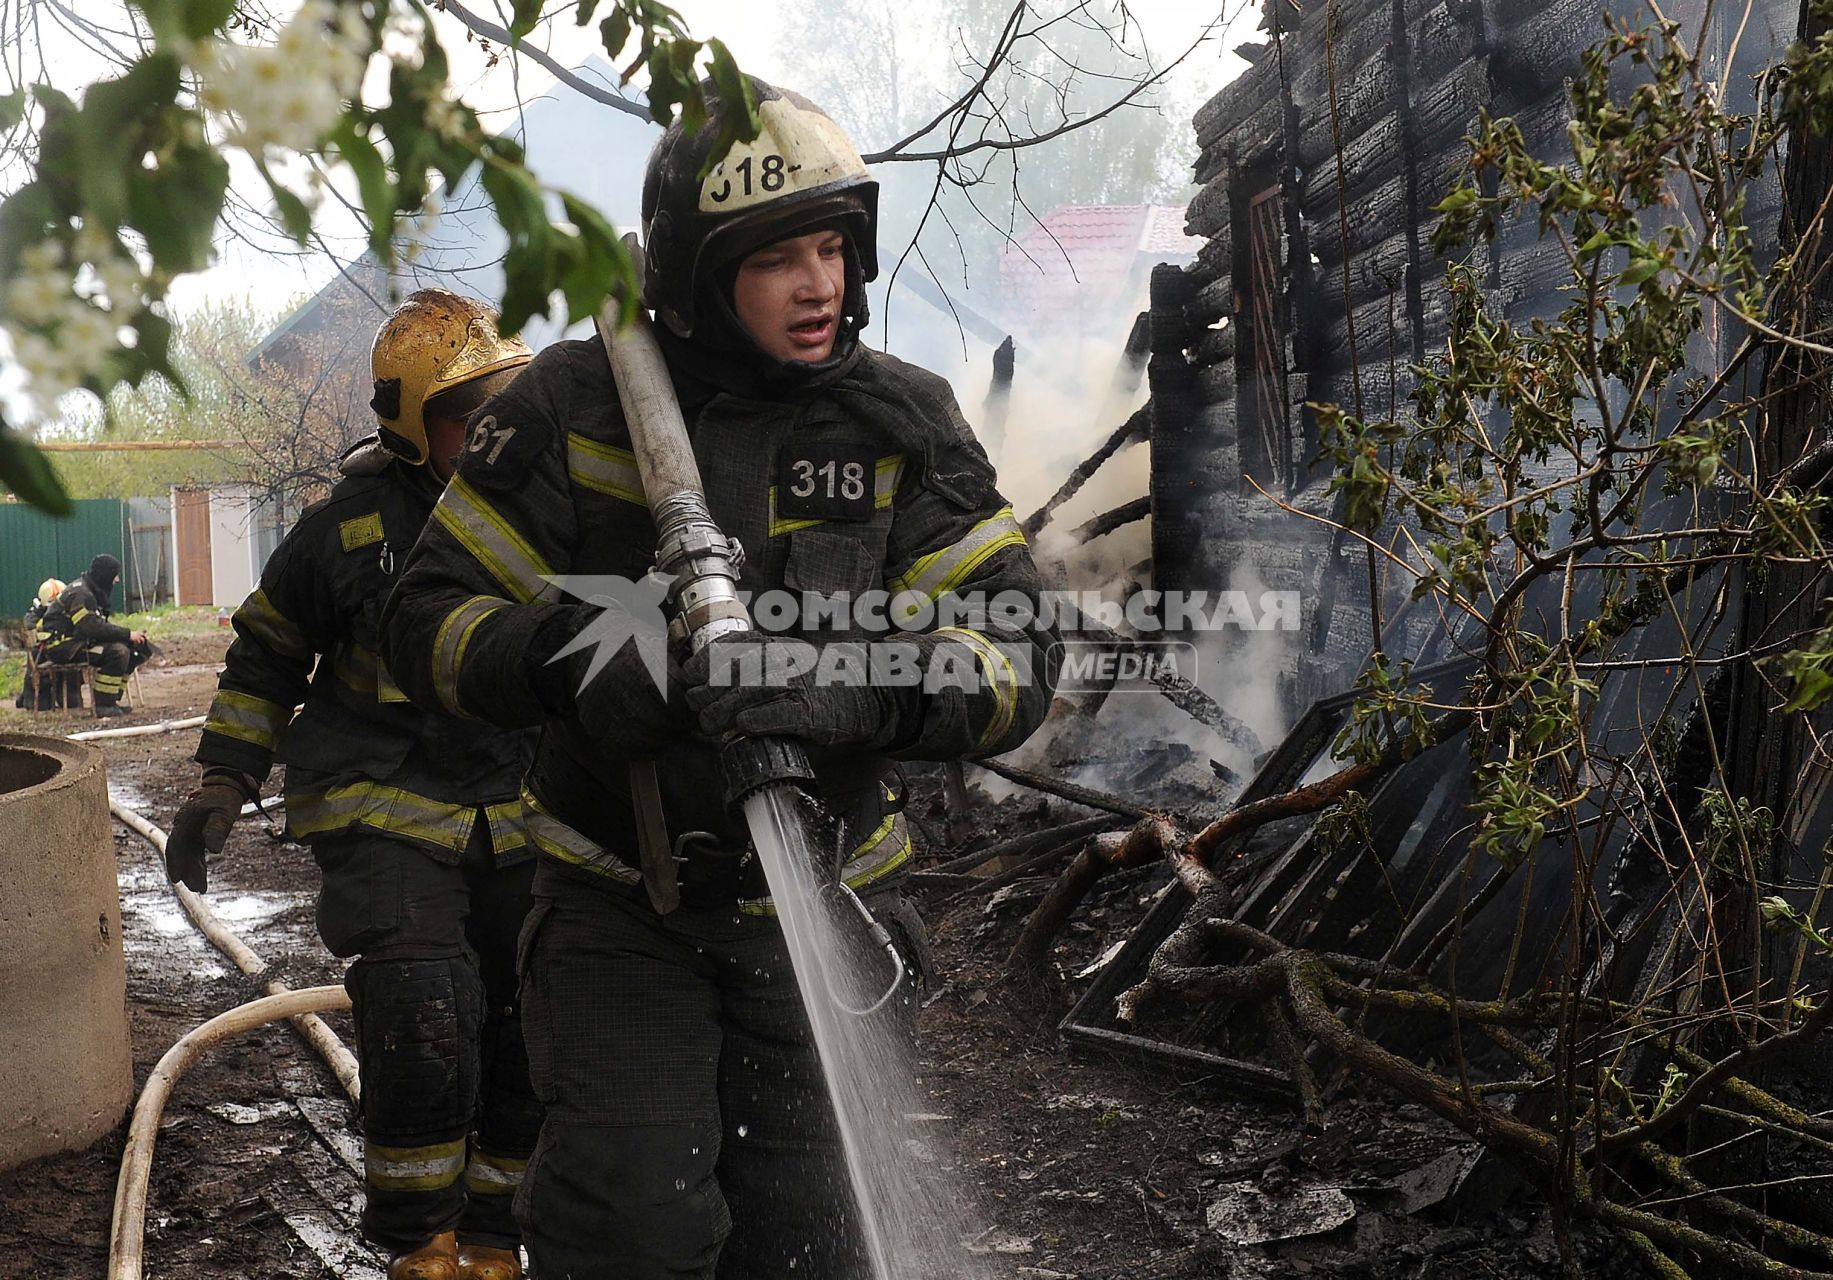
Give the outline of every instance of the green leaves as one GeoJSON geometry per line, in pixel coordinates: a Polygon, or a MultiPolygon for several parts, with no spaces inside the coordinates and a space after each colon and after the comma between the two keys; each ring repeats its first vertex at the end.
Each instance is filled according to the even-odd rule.
{"type": "Polygon", "coordinates": [[[111,228],[118,226],[127,214],[130,197],[129,187],[144,155],[161,132],[162,116],[172,108],[179,88],[179,66],[172,54],[155,52],[140,60],[119,78],[90,85],[84,96],[82,108],[75,120],[75,140],[83,159],[75,171],[82,208],[111,228]]]}
{"type": "Polygon", "coordinates": [[[136,6],[146,15],[159,45],[168,47],[177,39],[200,40],[220,31],[236,10],[236,0],[135,0],[136,6]]]}
{"type": "Polygon", "coordinates": [[[563,209],[577,231],[578,257],[562,278],[562,289],[568,305],[569,322],[595,314],[608,286],[612,294],[620,299],[620,322],[626,322],[636,313],[641,289],[630,254],[614,228],[596,209],[568,194],[561,193],[563,209]]]}
{"type": "Polygon", "coordinates": [[[1379,455],[1382,447],[1398,439],[1402,431],[1397,423],[1366,423],[1344,412],[1336,404],[1313,404],[1308,407],[1316,414],[1321,445],[1320,456],[1332,460],[1337,468],[1329,483],[1327,493],[1344,495],[1344,522],[1348,528],[1366,533],[1375,530],[1385,518],[1391,481],[1379,455]]]}
{"type": "Polygon", "coordinates": [[[178,144],[157,168],[136,170],[128,180],[129,221],[141,232],[155,265],[173,275],[199,270],[209,263],[215,226],[222,211],[230,173],[227,161],[200,139],[195,142],[178,144]]]}
{"type": "Polygon", "coordinates": [[[711,56],[710,73],[725,106],[720,116],[718,132],[697,176],[704,180],[737,142],[754,140],[762,129],[757,104],[748,79],[740,71],[734,59],[723,43],[715,39],[709,41],[707,47],[711,56]],[[733,110],[735,104],[743,110],[733,110]]]}
{"type": "Polygon", "coordinates": [[[561,234],[549,225],[540,187],[525,169],[509,164],[485,165],[480,178],[494,205],[497,219],[509,241],[503,264],[505,287],[501,307],[501,325],[506,332],[518,332],[532,314],[544,314],[557,260],[555,241],[561,234]]]}
{"type": "Polygon", "coordinates": [[[257,168],[266,183],[275,202],[276,210],[286,231],[296,243],[304,245],[310,235],[312,224],[311,212],[302,199],[275,178],[264,161],[257,161],[257,168]]]}
{"type": "Polygon", "coordinates": [[[0,419],[0,484],[29,504],[57,515],[68,515],[72,509],[68,496],[46,457],[25,438],[0,419]]]}
{"type": "MultiPolygon", "coordinates": [[[[684,128],[692,132],[706,125],[710,112],[705,85],[697,68],[703,51],[707,57],[707,75],[723,105],[716,137],[698,177],[705,178],[736,142],[754,140],[762,127],[751,87],[725,43],[715,38],[703,42],[690,37],[678,12],[656,0],[617,0],[614,9],[600,24],[601,43],[615,64],[621,61],[633,35],[638,38],[638,49],[622,66],[626,80],[640,67],[648,70],[648,96],[651,118],[666,126],[678,112],[684,128]]],[[[596,0],[581,0],[576,17],[582,26],[596,9],[596,0]]]]}
{"type": "Polygon", "coordinates": [[[370,231],[370,248],[384,261],[392,261],[392,233],[395,208],[394,197],[387,166],[380,152],[359,129],[357,122],[347,117],[334,130],[328,142],[350,167],[358,185],[359,196],[370,231]]]}
{"type": "Polygon", "coordinates": [[[176,7],[179,11],[182,30],[189,39],[197,40],[220,31],[235,11],[237,0],[177,0],[176,7]]]}
{"type": "Polygon", "coordinates": [[[188,389],[184,380],[170,363],[172,325],[164,316],[146,309],[136,317],[133,326],[136,333],[135,346],[119,349],[112,354],[98,381],[105,388],[121,382],[136,384],[150,374],[160,374],[184,397],[188,398],[188,389]]]}
{"type": "Polygon", "coordinates": [[[1782,672],[1793,684],[1791,695],[1784,707],[1784,712],[1815,712],[1833,699],[1833,621],[1822,627],[1801,647],[1781,655],[1776,661],[1782,672]]]}
{"type": "MultiPolygon", "coordinates": [[[[0,275],[19,267],[21,253],[49,240],[62,247],[36,256],[33,318],[0,317],[16,335],[29,335],[47,386],[58,390],[77,380],[98,392],[157,373],[181,385],[170,363],[171,328],[159,312],[137,306],[141,284],[121,283],[114,311],[67,292],[82,261],[102,259],[82,242],[92,229],[118,234],[151,260],[154,302],[170,279],[206,267],[227,194],[231,165],[210,141],[202,109],[183,96],[180,56],[188,43],[216,39],[236,14],[236,0],[136,0],[154,39],[118,76],[90,84],[79,102],[48,85],[0,96],[0,135],[16,129],[32,106],[41,116],[33,171],[0,205],[0,275]],[[58,347],[65,325],[86,326],[87,347],[58,347]],[[136,330],[129,346],[116,346],[99,327],[121,324],[136,330]],[[55,354],[75,349],[98,368],[60,367],[55,354]]],[[[452,100],[446,55],[428,28],[418,56],[392,59],[385,103],[349,105],[322,142],[323,152],[348,165],[374,254],[385,264],[394,262],[397,219],[424,208],[436,184],[460,192],[473,180],[491,200],[505,236],[503,322],[511,331],[563,300],[570,321],[590,316],[615,291],[627,316],[636,307],[639,285],[629,254],[610,222],[581,199],[542,187],[514,139],[489,135],[471,110],[452,100]]],[[[749,83],[724,43],[691,38],[678,11],[659,0],[579,0],[575,14],[581,25],[605,9],[600,36],[627,71],[649,68],[651,113],[664,122],[678,110],[691,128],[708,119],[708,85],[728,106],[719,117],[719,148],[756,136],[759,124],[749,83]]],[[[55,506],[64,500],[54,475],[23,437],[9,431],[0,442],[1,479],[29,500],[55,506]]],[[[270,193],[278,222],[297,243],[309,242],[314,210],[277,176],[264,153],[250,156],[270,193]]],[[[513,0],[510,25],[517,37],[531,31],[542,16],[542,0],[513,0]]],[[[376,38],[387,7],[340,0],[340,24],[360,13],[376,38]]],[[[261,148],[305,147],[304,133],[253,132],[261,148]]],[[[349,57],[358,59],[370,46],[352,35],[349,57]]],[[[74,286],[86,297],[98,287],[83,275],[74,286]]]]}
{"type": "Polygon", "coordinates": [[[1812,943],[1823,951],[1833,952],[1833,941],[1805,915],[1780,896],[1767,896],[1758,903],[1759,910],[1765,926],[1778,933],[1795,935],[1812,943]]]}

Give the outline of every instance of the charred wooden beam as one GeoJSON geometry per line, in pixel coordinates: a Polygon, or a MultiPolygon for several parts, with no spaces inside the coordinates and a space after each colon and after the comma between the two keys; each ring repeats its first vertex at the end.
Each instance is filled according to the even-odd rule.
{"type": "Polygon", "coordinates": [[[1071,537],[1078,544],[1085,543],[1149,516],[1151,512],[1151,497],[1147,495],[1128,502],[1086,521],[1072,532],[1071,537]]]}
{"type": "Polygon", "coordinates": [[[1147,437],[1150,422],[1149,407],[1140,407],[1092,454],[1074,469],[1070,475],[1046,503],[1022,522],[1021,527],[1027,538],[1035,537],[1060,506],[1074,496],[1093,475],[1119,450],[1129,444],[1147,437]]]}
{"type": "Polygon", "coordinates": [[[1015,344],[1012,335],[1007,335],[993,353],[991,378],[983,405],[984,443],[989,452],[995,452],[1003,440],[1008,416],[1015,369],[1015,344]]]}
{"type": "Polygon", "coordinates": [[[1118,797],[1041,773],[990,759],[973,759],[974,765],[1009,781],[1085,806],[1137,819],[1149,816],[1151,810],[1118,797]]]}

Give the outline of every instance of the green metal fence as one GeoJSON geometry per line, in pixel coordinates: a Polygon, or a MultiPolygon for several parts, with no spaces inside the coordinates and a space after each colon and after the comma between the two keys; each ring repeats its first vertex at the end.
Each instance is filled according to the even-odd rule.
{"type": "MultiPolygon", "coordinates": [[[[15,620],[23,615],[44,578],[53,576],[66,581],[86,569],[93,556],[106,552],[125,560],[122,505],[118,499],[75,500],[73,514],[59,519],[17,502],[0,503],[0,620],[15,620]]],[[[117,588],[117,607],[124,607],[117,588]]]]}

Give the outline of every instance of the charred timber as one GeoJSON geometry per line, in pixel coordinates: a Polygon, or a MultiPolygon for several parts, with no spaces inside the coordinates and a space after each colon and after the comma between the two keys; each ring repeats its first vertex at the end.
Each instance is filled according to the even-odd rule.
{"type": "Polygon", "coordinates": [[[1233,252],[1232,225],[1226,221],[1203,244],[1198,251],[1195,260],[1185,269],[1191,278],[1200,284],[1207,284],[1230,276],[1233,270],[1233,252]]]}
{"type": "Polygon", "coordinates": [[[1150,414],[1148,406],[1137,410],[1092,454],[1074,469],[1065,481],[1046,503],[1023,522],[1021,528],[1028,538],[1036,535],[1060,506],[1074,496],[1082,487],[1114,454],[1127,445],[1146,438],[1150,431],[1150,414]]]}
{"type": "Polygon", "coordinates": [[[1074,530],[1070,536],[1076,543],[1083,544],[1150,516],[1152,499],[1148,495],[1128,502],[1088,520],[1074,530]]]}

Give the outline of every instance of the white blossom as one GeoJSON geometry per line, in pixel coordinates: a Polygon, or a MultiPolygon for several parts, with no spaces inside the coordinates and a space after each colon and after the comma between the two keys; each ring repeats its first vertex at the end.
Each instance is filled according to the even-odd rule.
{"type": "Polygon", "coordinates": [[[257,154],[271,147],[310,151],[336,123],[344,101],[358,94],[369,51],[369,34],[360,20],[353,22],[328,0],[307,0],[269,45],[222,44],[194,63],[204,81],[203,101],[212,111],[231,118],[230,140],[257,154]]]}
{"type": "Polygon", "coordinates": [[[463,117],[456,103],[442,94],[430,100],[426,113],[426,125],[448,140],[461,140],[465,131],[463,117]]]}
{"type": "Polygon", "coordinates": [[[119,323],[106,313],[86,304],[79,303],[68,310],[58,330],[58,344],[65,358],[77,369],[84,373],[98,369],[105,358],[119,347],[119,323]]]}
{"type": "Polygon", "coordinates": [[[22,254],[22,271],[6,286],[5,301],[8,315],[25,324],[35,326],[47,326],[56,322],[67,304],[74,299],[72,278],[58,268],[25,270],[22,254]]]}
{"type": "Polygon", "coordinates": [[[52,271],[62,264],[64,256],[62,243],[53,237],[24,246],[18,253],[18,268],[21,273],[39,273],[52,271]]]}
{"type": "Polygon", "coordinates": [[[83,372],[60,346],[39,333],[26,332],[13,335],[12,342],[15,358],[27,377],[29,392],[41,412],[48,412],[60,397],[80,384],[83,372]]]}

